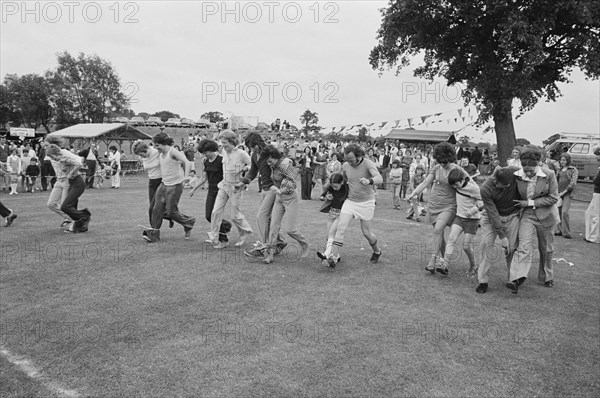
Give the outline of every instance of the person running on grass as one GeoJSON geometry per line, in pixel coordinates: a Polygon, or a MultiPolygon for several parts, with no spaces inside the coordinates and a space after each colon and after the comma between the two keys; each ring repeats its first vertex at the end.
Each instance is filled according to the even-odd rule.
{"type": "Polygon", "coordinates": [[[373,186],[382,183],[382,178],[375,164],[370,160],[366,158],[364,150],[358,144],[349,144],[344,150],[344,163],[342,167],[344,179],[349,184],[349,191],[348,198],[342,206],[336,232],[332,246],[332,251],[327,263],[332,270],[335,266],[344,242],[345,233],[353,218],[359,219],[363,234],[369,243],[373,251],[370,262],[377,263],[381,255],[381,251],[377,243],[377,237],[371,230],[371,222],[373,218],[375,209],[375,194],[373,186]]]}
{"type": "Polygon", "coordinates": [[[465,177],[463,172],[458,169],[453,169],[448,176],[448,183],[456,189],[457,212],[452,225],[446,246],[444,257],[440,259],[440,264],[435,270],[443,275],[448,275],[448,259],[452,258],[457,240],[464,231],[463,249],[467,255],[470,266],[466,275],[470,277],[475,275],[477,271],[473,252],[472,241],[476,233],[481,216],[480,212],[483,208],[479,186],[468,177],[465,177]]]}
{"type": "MultiPolygon", "coordinates": [[[[152,223],[152,213],[154,206],[156,192],[162,181],[162,173],[161,173],[159,156],[160,154],[158,150],[152,146],[141,140],[136,140],[133,145],[133,153],[141,158],[143,167],[146,171],[148,175],[149,218],[149,222],[152,223]]],[[[164,218],[170,221],[169,227],[172,228],[174,224],[172,220],[164,218]]]]}
{"type": "Polygon", "coordinates": [[[278,243],[278,236],[283,224],[283,228],[291,238],[295,239],[299,243],[301,250],[301,258],[303,259],[309,256],[309,244],[304,235],[297,230],[297,219],[299,202],[296,190],[296,180],[298,173],[297,169],[289,158],[284,158],[281,152],[272,145],[268,145],[263,149],[268,163],[272,170],[271,174],[273,185],[270,189],[274,192],[276,196],[271,218],[269,242],[265,255],[264,262],[268,264],[272,262],[275,249],[278,243]]]}
{"type": "Polygon", "coordinates": [[[78,210],[78,200],[85,191],[85,183],[79,171],[83,166],[82,158],[76,155],[69,150],[63,149],[54,144],[50,144],[47,149],[47,156],[57,162],[60,169],[68,181],[68,191],[66,196],[60,207],[60,211],[68,215],[73,222],[69,226],[64,232],[71,233],[80,233],[87,232],[89,223],[91,219],[91,214],[88,209],[78,210]]]}
{"type": "MultiPolygon", "coordinates": [[[[250,184],[252,180],[258,176],[261,193],[261,199],[257,214],[258,236],[259,240],[255,244],[253,248],[243,253],[251,257],[257,257],[264,256],[264,251],[269,241],[269,229],[271,220],[272,210],[274,206],[276,195],[274,191],[270,189],[273,184],[271,176],[271,169],[263,152],[266,144],[261,136],[257,133],[251,132],[245,137],[245,146],[252,150],[250,171],[240,179],[246,185],[250,184]]],[[[279,255],[287,245],[280,233],[277,238],[278,242],[275,249],[274,254],[279,255]]]]}
{"type": "MultiPolygon", "coordinates": [[[[339,218],[342,206],[348,196],[348,186],[344,181],[343,175],[339,173],[335,173],[330,176],[324,196],[327,201],[323,205],[319,211],[328,213],[327,229],[328,233],[328,237],[325,251],[322,253],[317,251],[317,255],[321,260],[326,261],[331,254],[332,247],[337,228],[339,222],[339,218]]],[[[335,260],[338,262],[340,261],[339,255],[335,260]]]]}
{"type": "Polygon", "coordinates": [[[445,249],[444,230],[452,225],[456,214],[456,191],[448,182],[448,176],[451,171],[455,169],[461,170],[467,178],[468,175],[464,170],[454,163],[456,160],[456,154],[453,146],[449,143],[443,142],[435,146],[433,153],[433,157],[438,164],[431,168],[428,175],[422,183],[414,189],[414,191],[405,198],[409,201],[417,196],[433,183],[432,188],[430,192],[427,212],[428,216],[428,221],[433,225],[432,241],[433,253],[429,262],[425,270],[433,274],[435,271],[435,265],[439,263],[439,259],[444,256],[445,249]]]}
{"type": "Polygon", "coordinates": [[[517,237],[519,226],[519,217],[520,211],[513,201],[520,198],[514,173],[519,167],[500,168],[495,169],[492,176],[481,185],[480,190],[484,208],[480,222],[481,228],[481,239],[479,250],[481,260],[478,270],[478,280],[479,284],[476,289],[477,293],[483,294],[487,292],[489,279],[488,272],[492,264],[492,260],[495,256],[495,242],[497,236],[504,253],[509,270],[517,244],[517,237]]]}
{"type": "Polygon", "coordinates": [[[189,239],[191,235],[191,231],[195,223],[195,218],[186,215],[180,212],[178,208],[179,201],[183,190],[183,181],[188,178],[191,167],[190,163],[182,152],[173,147],[174,141],[166,133],[162,132],[157,134],[153,138],[153,143],[160,154],[159,159],[162,181],[155,194],[155,201],[152,213],[151,222],[152,229],[143,232],[143,238],[150,243],[160,241],[160,230],[165,213],[168,218],[182,225],[184,229],[185,239],[189,239]]]}
{"type": "Polygon", "coordinates": [[[223,180],[218,183],[218,192],[211,218],[211,230],[208,234],[209,238],[207,241],[215,246],[219,244],[219,231],[221,227],[223,216],[227,202],[231,200],[232,223],[236,226],[239,232],[239,239],[235,246],[243,246],[246,240],[253,232],[252,228],[240,210],[243,198],[243,193],[245,185],[243,181],[241,181],[242,173],[248,171],[251,160],[247,152],[241,149],[237,148],[238,142],[237,134],[230,130],[224,130],[218,135],[219,142],[223,148],[221,154],[223,158],[223,180]]]}
{"type": "MultiPolygon", "coordinates": [[[[219,190],[218,185],[223,180],[223,172],[222,157],[219,153],[219,148],[217,143],[213,140],[203,139],[198,145],[198,152],[205,156],[203,166],[203,172],[202,179],[192,189],[188,196],[193,197],[194,193],[208,181],[208,190],[205,205],[205,218],[210,224],[214,207],[219,190]]],[[[227,235],[231,229],[232,225],[229,221],[223,219],[219,231],[219,241],[214,247],[218,249],[225,248],[229,243],[227,235]]]]}

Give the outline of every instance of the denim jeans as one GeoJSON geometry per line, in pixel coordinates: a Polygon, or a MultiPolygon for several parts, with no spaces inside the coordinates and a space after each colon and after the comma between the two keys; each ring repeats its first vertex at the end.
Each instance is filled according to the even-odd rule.
{"type": "Polygon", "coordinates": [[[308,245],[307,239],[297,229],[297,224],[298,208],[299,204],[297,192],[295,191],[290,194],[284,195],[276,195],[273,209],[271,217],[269,246],[273,247],[278,244],[278,237],[281,229],[287,232],[288,235],[300,243],[308,245]]]}
{"type": "Polygon", "coordinates": [[[85,219],[88,217],[88,213],[77,209],[78,205],[78,200],[80,196],[84,193],[85,189],[85,183],[83,179],[80,175],[73,178],[68,180],[68,191],[66,196],[60,208],[60,210],[66,214],[74,221],[85,219]]]}
{"type": "MultiPolygon", "coordinates": [[[[261,202],[257,214],[258,233],[260,242],[267,244],[269,241],[269,235],[272,213],[276,199],[276,195],[274,191],[269,189],[261,191],[261,202]]],[[[278,234],[276,243],[280,245],[285,243],[285,240],[278,234]]]]}
{"type": "Polygon", "coordinates": [[[153,209],[151,226],[156,229],[160,229],[162,225],[163,215],[180,224],[185,228],[191,229],[194,226],[195,218],[187,216],[179,211],[178,205],[183,189],[182,184],[178,184],[170,186],[165,186],[162,182],[155,193],[155,201],[153,209]]]}

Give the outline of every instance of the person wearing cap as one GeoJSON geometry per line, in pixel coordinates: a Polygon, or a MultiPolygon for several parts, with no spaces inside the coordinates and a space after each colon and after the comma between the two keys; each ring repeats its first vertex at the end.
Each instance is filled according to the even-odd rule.
{"type": "Polygon", "coordinates": [[[514,173],[517,178],[517,186],[519,194],[522,199],[514,199],[515,204],[521,208],[521,214],[518,233],[519,243],[511,264],[509,274],[509,281],[505,286],[515,294],[526,279],[533,263],[534,235],[537,235],[537,248],[539,252],[539,260],[538,279],[547,287],[554,287],[552,262],[554,236],[552,231],[559,220],[558,209],[556,205],[559,199],[557,179],[553,171],[541,167],[542,153],[540,149],[534,146],[526,146],[521,151],[519,157],[521,168],[514,173]]]}

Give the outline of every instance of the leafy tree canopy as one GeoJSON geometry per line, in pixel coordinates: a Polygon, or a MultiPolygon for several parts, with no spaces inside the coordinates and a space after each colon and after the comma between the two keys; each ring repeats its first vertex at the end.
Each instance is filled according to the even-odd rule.
{"type": "Polygon", "coordinates": [[[201,118],[210,120],[211,123],[216,123],[224,120],[222,113],[217,111],[211,111],[205,113],[201,115],[201,118]]]}
{"type": "Polygon", "coordinates": [[[164,122],[165,122],[170,118],[180,118],[179,114],[176,114],[172,112],[168,111],[163,111],[157,112],[151,115],[154,116],[160,117],[160,119],[164,122]]]}
{"type": "Polygon", "coordinates": [[[505,161],[516,143],[512,115],[513,100],[520,100],[520,114],[533,108],[541,97],[553,101],[561,94],[556,83],[569,81],[568,77],[573,68],[578,67],[590,78],[597,79],[600,75],[600,3],[596,0],[515,0],[511,1],[489,0],[468,1],[460,0],[431,1],[427,0],[394,0],[382,13],[382,23],[378,32],[378,43],[370,52],[370,65],[381,72],[388,68],[397,67],[397,71],[409,65],[412,57],[424,54],[424,65],[414,69],[414,76],[431,80],[438,76],[445,77],[449,86],[460,82],[464,88],[462,93],[465,103],[475,103],[481,105],[479,125],[493,118],[497,137],[500,160],[505,161]]]}

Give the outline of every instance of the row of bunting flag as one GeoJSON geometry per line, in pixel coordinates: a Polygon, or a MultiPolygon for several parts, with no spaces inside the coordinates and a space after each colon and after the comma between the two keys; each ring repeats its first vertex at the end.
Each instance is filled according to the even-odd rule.
{"type": "Polygon", "coordinates": [[[423,128],[428,128],[436,124],[440,125],[444,123],[448,125],[452,123],[470,123],[477,120],[481,107],[479,105],[472,107],[462,108],[455,110],[437,113],[402,119],[387,121],[376,123],[364,123],[344,126],[324,127],[319,132],[326,134],[332,133],[341,134],[358,134],[358,131],[363,127],[367,129],[368,133],[386,133],[396,128],[410,129],[423,128]]]}

